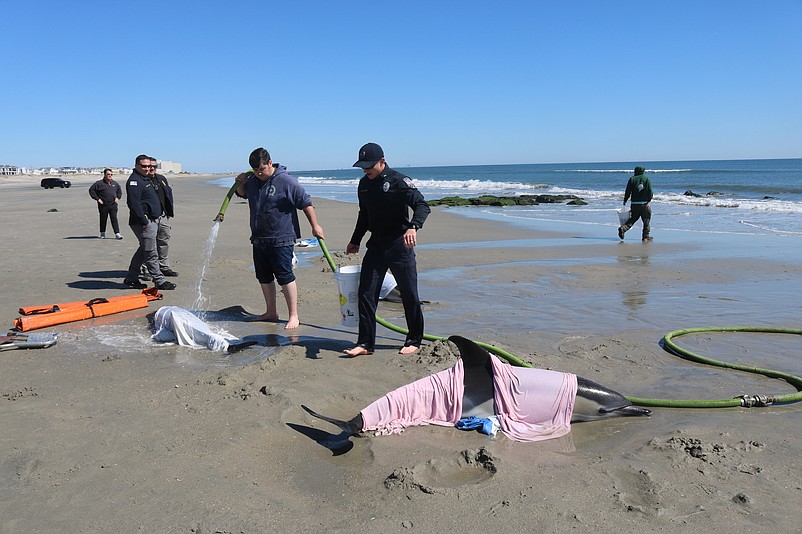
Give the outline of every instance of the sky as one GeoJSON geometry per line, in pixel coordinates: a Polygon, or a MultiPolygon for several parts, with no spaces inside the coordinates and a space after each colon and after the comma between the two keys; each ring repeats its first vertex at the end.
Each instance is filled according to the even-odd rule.
{"type": "Polygon", "coordinates": [[[248,169],[247,156],[255,147],[267,147],[275,161],[297,170],[350,168],[360,146],[369,141],[380,143],[391,166],[789,158],[802,157],[802,0],[554,1],[406,0],[402,2],[198,0],[186,1],[3,0],[0,39],[0,164],[23,166],[130,166],[140,152],[179,163],[189,172],[227,172],[248,169]]]}

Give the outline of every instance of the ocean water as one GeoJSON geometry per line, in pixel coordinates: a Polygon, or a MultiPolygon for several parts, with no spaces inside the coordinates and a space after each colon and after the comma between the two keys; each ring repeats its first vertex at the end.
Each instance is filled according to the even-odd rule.
{"type": "MultiPolygon", "coordinates": [[[[567,223],[615,228],[618,224],[616,210],[621,209],[624,189],[635,165],[643,165],[651,180],[655,194],[652,204],[653,218],[653,233],[659,236],[661,230],[688,232],[802,236],[802,159],[779,159],[775,160],[732,160],[555,164],[533,164],[425,167],[403,167],[397,169],[410,177],[428,200],[454,195],[469,197],[485,194],[506,195],[537,194],[569,194],[578,196],[587,202],[586,206],[549,205],[497,208],[461,208],[457,211],[491,218],[515,220],[519,224],[567,223]],[[687,191],[702,196],[690,196],[687,191]]],[[[291,171],[312,196],[356,203],[356,189],[361,173],[356,169],[291,171]]],[[[219,180],[222,187],[230,187],[231,178],[219,180]]]]}

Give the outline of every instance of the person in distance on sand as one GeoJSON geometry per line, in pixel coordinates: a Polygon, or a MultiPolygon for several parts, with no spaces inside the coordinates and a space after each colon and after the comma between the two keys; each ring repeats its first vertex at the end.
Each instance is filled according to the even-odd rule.
{"type": "Polygon", "coordinates": [[[112,177],[114,172],[109,168],[105,168],[103,172],[103,178],[92,184],[89,189],[89,194],[92,199],[96,201],[99,213],[99,237],[104,240],[108,219],[110,219],[115,238],[119,240],[124,239],[120,232],[117,214],[118,214],[118,202],[122,195],[122,187],[112,177]]]}
{"type": "Polygon", "coordinates": [[[626,188],[623,202],[624,206],[631,197],[631,213],[629,218],[618,230],[618,236],[622,241],[624,238],[624,234],[641,218],[643,226],[642,237],[642,242],[649,242],[653,239],[650,235],[650,230],[651,210],[650,203],[653,197],[653,193],[650,179],[644,173],[645,169],[641,166],[636,166],[634,170],[634,175],[629,178],[626,188]]]}

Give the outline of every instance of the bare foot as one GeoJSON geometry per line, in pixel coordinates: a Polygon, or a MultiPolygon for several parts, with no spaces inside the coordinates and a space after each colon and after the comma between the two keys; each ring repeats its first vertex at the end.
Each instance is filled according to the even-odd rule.
{"type": "Polygon", "coordinates": [[[277,314],[264,313],[264,314],[249,319],[248,322],[275,322],[279,319],[277,314]]]}
{"type": "Polygon", "coordinates": [[[285,330],[289,330],[297,328],[300,324],[299,319],[296,315],[296,317],[292,317],[288,320],[286,325],[284,327],[285,330]]]}
{"type": "Polygon", "coordinates": [[[352,357],[360,356],[365,355],[371,355],[373,351],[370,351],[364,347],[357,345],[351,349],[347,349],[343,351],[343,353],[352,357]]]}
{"type": "Polygon", "coordinates": [[[413,354],[419,350],[419,347],[414,345],[408,345],[410,346],[406,346],[402,347],[399,351],[399,354],[406,355],[413,354]]]}

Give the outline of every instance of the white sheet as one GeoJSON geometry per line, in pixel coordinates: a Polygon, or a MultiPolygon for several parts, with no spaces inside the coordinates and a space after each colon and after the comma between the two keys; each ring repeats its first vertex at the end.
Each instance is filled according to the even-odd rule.
{"type": "Polygon", "coordinates": [[[156,341],[174,343],[184,346],[207,348],[214,351],[227,351],[231,343],[240,341],[223,330],[220,334],[213,332],[209,326],[188,310],[175,306],[165,306],[158,309],[155,315],[155,321],[156,333],[151,337],[156,341]]]}

